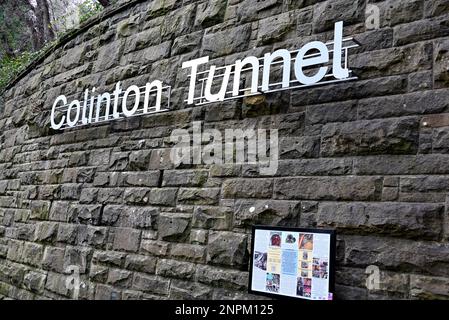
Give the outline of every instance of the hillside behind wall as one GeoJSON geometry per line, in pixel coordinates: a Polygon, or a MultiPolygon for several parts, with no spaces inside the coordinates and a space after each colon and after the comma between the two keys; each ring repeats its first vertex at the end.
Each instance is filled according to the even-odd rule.
{"type": "Polygon", "coordinates": [[[256,298],[247,294],[250,229],[252,223],[309,227],[335,227],[338,231],[336,297],[342,299],[379,298],[449,298],[448,194],[449,190],[449,88],[449,2],[445,0],[369,1],[380,7],[380,30],[365,30],[365,0],[225,0],[193,1],[140,1],[114,12],[64,43],[4,93],[0,116],[0,297],[19,299],[70,299],[73,293],[65,287],[67,266],[78,264],[85,287],[81,289],[80,299],[212,298],[217,299],[256,298]],[[184,101],[188,84],[187,73],[181,71],[181,62],[208,55],[218,67],[250,55],[260,56],[280,48],[295,49],[311,40],[331,40],[336,21],[345,21],[344,34],[353,36],[363,45],[351,52],[350,67],[361,77],[358,81],[267,95],[267,103],[254,106],[240,100],[190,108],[184,101]],[[169,160],[169,135],[175,128],[190,128],[194,120],[212,128],[279,128],[281,161],[277,175],[263,178],[246,165],[174,167],[169,160]],[[111,91],[119,79],[125,88],[133,83],[140,86],[155,78],[173,86],[172,111],[81,129],[54,132],[49,129],[49,113],[54,100],[61,93],[80,100],[85,88],[97,87],[97,92],[111,91]],[[381,290],[366,290],[365,268],[374,264],[381,268],[381,290]]]}

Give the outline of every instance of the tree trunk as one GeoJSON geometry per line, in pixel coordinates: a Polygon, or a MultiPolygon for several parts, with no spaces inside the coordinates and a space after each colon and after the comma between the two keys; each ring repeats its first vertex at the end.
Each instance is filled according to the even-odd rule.
{"type": "Polygon", "coordinates": [[[13,57],[18,52],[31,49],[34,51],[41,49],[47,42],[55,39],[55,34],[50,14],[49,0],[0,0],[0,11],[2,19],[0,26],[0,41],[1,51],[7,56],[13,57]]]}
{"type": "Polygon", "coordinates": [[[52,27],[50,17],[48,4],[47,0],[37,0],[37,5],[34,11],[37,19],[37,26],[40,31],[40,35],[42,40],[41,46],[47,42],[52,40],[56,37],[52,27]]]}
{"type": "Polygon", "coordinates": [[[38,21],[35,13],[35,9],[33,5],[27,0],[22,0],[22,7],[17,9],[16,13],[26,24],[31,35],[31,41],[33,50],[36,51],[42,47],[43,41],[42,37],[40,35],[40,31],[37,25],[38,21]]]}

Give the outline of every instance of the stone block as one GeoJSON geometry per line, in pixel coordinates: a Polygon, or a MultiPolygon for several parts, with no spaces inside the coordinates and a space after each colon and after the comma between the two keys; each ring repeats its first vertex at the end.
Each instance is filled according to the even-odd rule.
{"type": "Polygon", "coordinates": [[[127,54],[125,57],[127,64],[134,64],[141,65],[150,64],[163,59],[169,57],[170,53],[171,45],[172,45],[171,41],[167,41],[160,44],[155,45],[135,52],[131,54],[127,54]]]}
{"type": "Polygon", "coordinates": [[[321,155],[326,157],[342,155],[396,154],[414,154],[418,146],[418,128],[419,124],[416,118],[402,118],[396,119],[348,122],[349,123],[334,123],[325,125],[322,132],[321,149],[321,155]]]}
{"type": "Polygon", "coordinates": [[[174,206],[175,204],[177,194],[178,190],[175,188],[154,188],[156,189],[151,189],[149,196],[149,203],[153,205],[170,206],[174,206]]]}
{"type": "Polygon", "coordinates": [[[44,273],[33,271],[29,271],[31,272],[26,273],[24,277],[24,285],[26,289],[32,292],[42,294],[44,289],[46,279],[47,275],[44,273]]]}
{"type": "Polygon", "coordinates": [[[214,264],[225,265],[239,267],[244,266],[248,264],[247,235],[230,232],[218,231],[211,231],[209,234],[209,239],[207,253],[207,262],[214,264]]]}
{"type": "Polygon", "coordinates": [[[68,297],[70,296],[70,292],[66,285],[66,276],[58,273],[49,272],[47,276],[47,279],[45,285],[45,289],[63,296],[68,297]]]}
{"type": "Polygon", "coordinates": [[[190,237],[190,243],[195,244],[206,244],[207,240],[208,232],[205,230],[191,230],[190,237]]]}
{"type": "Polygon", "coordinates": [[[222,269],[216,267],[203,265],[199,265],[197,269],[197,277],[199,282],[221,288],[235,289],[239,290],[247,288],[248,283],[248,273],[236,270],[222,269]]]}
{"type": "Polygon", "coordinates": [[[106,243],[108,234],[108,228],[103,227],[87,226],[87,230],[86,243],[90,246],[94,247],[103,248],[106,243]]]}
{"type": "Polygon", "coordinates": [[[103,283],[106,282],[108,275],[109,268],[101,265],[92,264],[89,271],[89,279],[92,281],[103,283]]]}
{"type": "Polygon", "coordinates": [[[361,236],[352,236],[346,235],[342,237],[345,244],[345,264],[352,266],[359,266],[378,265],[381,269],[385,268],[391,270],[401,270],[401,272],[408,272],[419,273],[425,271],[427,274],[435,276],[448,276],[447,267],[449,263],[447,258],[449,249],[449,246],[445,243],[419,241],[372,236],[371,237],[361,236]]]}
{"type": "Polygon", "coordinates": [[[100,48],[98,55],[97,61],[94,68],[95,72],[103,71],[111,68],[115,66],[119,63],[120,57],[122,53],[123,47],[123,42],[117,40],[106,45],[100,48]]]}
{"type": "Polygon", "coordinates": [[[37,200],[35,201],[31,201],[30,206],[31,213],[30,215],[30,219],[42,220],[46,220],[48,218],[50,210],[51,202],[49,201],[43,201],[37,200]]]}
{"type": "Polygon", "coordinates": [[[132,282],[132,272],[126,271],[127,270],[114,269],[110,269],[108,273],[107,282],[109,284],[115,287],[122,288],[129,288],[132,282]]]}
{"type": "Polygon", "coordinates": [[[137,273],[136,272],[134,276],[132,288],[136,290],[159,295],[168,295],[169,289],[169,280],[156,276],[151,276],[137,273]]]}
{"type": "Polygon", "coordinates": [[[378,177],[356,177],[345,176],[341,177],[321,177],[311,178],[307,177],[289,178],[283,178],[275,181],[274,190],[274,195],[275,199],[288,200],[292,199],[309,200],[332,200],[339,201],[343,200],[352,201],[375,200],[380,197],[382,179],[378,177]]]}
{"type": "Polygon", "coordinates": [[[169,244],[165,242],[160,241],[148,240],[142,240],[141,246],[141,250],[152,255],[159,256],[165,256],[167,253],[169,248],[169,244]]]}
{"type": "Polygon", "coordinates": [[[126,251],[135,252],[140,248],[140,243],[141,231],[133,229],[127,228],[114,228],[113,233],[114,231],[113,242],[112,246],[114,250],[121,250],[126,251]]]}
{"type": "Polygon", "coordinates": [[[95,292],[95,300],[120,300],[122,295],[121,291],[114,288],[110,286],[99,284],[97,284],[95,292]]]}
{"type": "Polygon", "coordinates": [[[70,266],[74,266],[78,267],[81,274],[86,273],[88,269],[88,265],[91,258],[92,252],[92,248],[82,247],[76,247],[68,246],[65,251],[64,258],[64,270],[68,270],[70,266]]]}
{"type": "Polygon", "coordinates": [[[365,17],[364,12],[364,2],[359,0],[354,1],[350,0],[338,0],[334,1],[326,1],[320,3],[314,7],[313,18],[313,32],[318,33],[325,31],[333,30],[334,24],[337,21],[344,21],[346,25],[354,24],[363,22],[365,17]]]}
{"type": "Polygon", "coordinates": [[[42,262],[42,267],[44,270],[55,271],[53,272],[63,273],[64,271],[64,263],[65,249],[61,248],[46,246],[44,252],[42,262]]]}
{"type": "Polygon", "coordinates": [[[448,0],[435,0],[433,1],[425,1],[424,3],[425,17],[435,17],[449,12],[448,5],[449,4],[448,0]]]}
{"type": "Polygon", "coordinates": [[[206,252],[206,247],[201,245],[189,244],[184,244],[179,243],[171,245],[170,254],[171,256],[180,260],[184,260],[194,262],[203,262],[204,264],[206,252]]]}
{"type": "Polygon", "coordinates": [[[101,264],[118,268],[123,267],[125,261],[126,255],[126,253],[119,252],[113,251],[95,251],[93,255],[92,260],[94,263],[101,264]]]}
{"type": "Polygon", "coordinates": [[[213,33],[206,33],[203,39],[202,50],[202,55],[204,56],[208,55],[212,58],[215,58],[234,53],[243,51],[248,48],[248,44],[251,34],[251,27],[250,23],[227,30],[220,31],[213,33]]]}
{"type": "Polygon", "coordinates": [[[174,10],[167,14],[162,25],[161,32],[162,37],[167,38],[173,38],[182,35],[190,33],[191,30],[194,23],[194,19],[196,6],[193,4],[189,4],[191,5],[186,5],[176,10],[174,10]]]}
{"type": "Polygon", "coordinates": [[[68,224],[60,223],[58,227],[58,229],[56,237],[56,241],[68,244],[72,244],[72,245],[76,244],[78,235],[78,229],[79,229],[78,225],[72,224],[68,224]]]}
{"type": "Polygon", "coordinates": [[[191,34],[182,35],[178,37],[174,40],[173,45],[171,49],[172,55],[177,55],[189,52],[194,50],[200,47],[202,38],[202,31],[198,31],[200,32],[189,33],[191,34]]]}
{"type": "Polygon", "coordinates": [[[267,18],[266,18],[259,21],[259,28],[257,34],[257,44],[260,46],[282,41],[290,33],[296,31],[296,22],[294,12],[287,12],[267,18]]]}
{"type": "Polygon", "coordinates": [[[170,287],[170,291],[169,298],[177,300],[210,300],[212,296],[212,292],[211,288],[194,282],[181,281],[177,280],[172,280],[170,287]]]}
{"type": "Polygon", "coordinates": [[[157,264],[156,274],[163,277],[172,278],[178,278],[187,280],[191,280],[195,273],[196,265],[192,263],[166,259],[160,259],[157,264]]]}
{"type": "Polygon", "coordinates": [[[157,187],[159,182],[160,172],[158,171],[148,171],[144,172],[123,172],[120,174],[119,183],[121,186],[142,187],[157,187]]]}
{"type": "Polygon", "coordinates": [[[449,48],[449,40],[441,40],[436,43],[434,51],[434,76],[435,88],[447,88],[449,85],[449,52],[448,54],[449,48]]]}
{"type": "Polygon", "coordinates": [[[441,233],[442,223],[443,206],[438,204],[400,203],[389,202],[375,203],[361,203],[353,202],[351,203],[321,203],[318,210],[317,219],[318,226],[323,227],[331,227],[338,228],[339,232],[353,232],[371,234],[384,234],[397,237],[435,240],[439,239],[441,233]]]}
{"type": "Polygon", "coordinates": [[[7,259],[13,261],[18,261],[18,262],[22,260],[24,249],[24,242],[22,241],[14,240],[10,239],[8,243],[7,259]]]}
{"type": "Polygon", "coordinates": [[[432,68],[432,56],[433,48],[431,44],[425,43],[421,43],[419,44],[412,44],[407,46],[371,51],[351,56],[348,63],[351,65],[351,69],[359,76],[364,78],[386,76],[428,70],[432,68]]]}
{"type": "Polygon", "coordinates": [[[99,225],[100,223],[102,211],[102,205],[85,205],[74,203],[70,205],[70,216],[78,222],[84,224],[99,225]]]}
{"type": "Polygon", "coordinates": [[[410,275],[410,291],[411,295],[414,299],[437,300],[447,300],[449,293],[449,282],[447,278],[441,277],[433,277],[421,275],[410,275]]]}
{"type": "Polygon", "coordinates": [[[42,265],[42,261],[44,252],[44,248],[42,245],[34,243],[26,242],[25,243],[23,249],[23,262],[26,262],[25,263],[36,267],[40,267],[42,265]]]}
{"type": "Polygon", "coordinates": [[[101,219],[102,225],[112,226],[116,227],[139,228],[147,228],[152,227],[155,219],[158,214],[159,210],[158,208],[146,207],[134,207],[119,205],[108,205],[104,207],[103,212],[101,219]]]}
{"type": "Polygon", "coordinates": [[[154,274],[156,271],[156,265],[157,261],[156,258],[146,256],[142,255],[128,255],[126,258],[124,267],[128,270],[140,272],[145,273],[154,274]]]}
{"type": "Polygon", "coordinates": [[[233,179],[225,180],[222,187],[222,193],[225,198],[269,198],[272,196],[273,186],[273,180],[264,178],[265,179],[233,179]]]}
{"type": "Polygon", "coordinates": [[[216,188],[180,188],[178,194],[178,203],[185,204],[195,204],[199,205],[202,204],[209,205],[213,205],[217,203],[220,192],[220,189],[216,188]]]}
{"type": "Polygon", "coordinates": [[[254,201],[248,200],[236,200],[234,208],[235,214],[234,225],[238,227],[243,226],[250,226],[254,224],[269,225],[295,225],[299,219],[299,216],[301,208],[301,203],[294,201],[277,201],[269,200],[265,201],[261,200],[254,201]]]}
{"type": "Polygon", "coordinates": [[[38,223],[36,228],[35,239],[38,241],[46,242],[50,242],[56,237],[58,230],[58,228],[59,224],[55,222],[42,222],[38,223]]]}
{"type": "Polygon", "coordinates": [[[199,228],[207,229],[224,230],[229,229],[231,225],[233,217],[233,213],[231,209],[227,207],[201,206],[199,206],[194,208],[193,222],[193,226],[199,228]]]}
{"type": "Polygon", "coordinates": [[[174,213],[160,213],[158,220],[158,232],[160,239],[165,241],[169,240],[176,241],[181,241],[185,239],[188,235],[188,228],[190,224],[191,218],[192,218],[190,214],[174,213]]]}
{"type": "Polygon", "coordinates": [[[394,27],[394,45],[398,46],[412,43],[422,41],[428,40],[446,36],[449,29],[446,18],[442,17],[442,18],[422,20],[415,21],[410,23],[404,24],[399,25],[394,27]]]}
{"type": "MultiPolygon", "coordinates": [[[[307,159],[285,160],[279,160],[277,176],[329,176],[344,175],[350,173],[352,169],[352,160],[347,158],[321,158],[317,159],[307,159]]],[[[245,176],[254,176],[253,172],[245,167],[243,174],[245,176]]]]}
{"type": "Polygon", "coordinates": [[[51,207],[49,216],[49,220],[53,221],[68,222],[69,222],[72,217],[70,216],[69,203],[70,202],[58,201],[53,201],[51,207]]]}
{"type": "Polygon", "coordinates": [[[422,1],[417,0],[409,0],[405,1],[388,1],[388,5],[387,18],[391,27],[398,24],[402,24],[413,21],[422,19],[424,6],[422,1]]]}
{"type": "Polygon", "coordinates": [[[165,170],[163,175],[162,186],[164,187],[168,186],[169,187],[177,187],[181,186],[188,187],[200,187],[205,184],[208,178],[208,171],[204,170],[165,170]]]}
{"type": "Polygon", "coordinates": [[[198,5],[195,18],[195,25],[203,27],[209,27],[217,24],[222,22],[226,11],[227,1],[225,0],[209,0],[206,2],[198,5]]]}

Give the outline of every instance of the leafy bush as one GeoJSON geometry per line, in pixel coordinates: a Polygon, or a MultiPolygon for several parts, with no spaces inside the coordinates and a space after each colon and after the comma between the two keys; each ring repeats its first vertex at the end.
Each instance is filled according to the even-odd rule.
{"type": "Polygon", "coordinates": [[[87,20],[91,17],[99,13],[103,8],[97,1],[93,0],[86,0],[81,3],[80,4],[78,8],[79,10],[80,23],[82,23],[87,20]]]}
{"type": "Polygon", "coordinates": [[[0,61],[0,91],[2,91],[9,82],[24,69],[24,67],[28,65],[34,58],[36,58],[39,52],[30,52],[26,51],[18,56],[13,58],[5,56],[0,61]]]}
{"type": "MultiPolygon", "coordinates": [[[[45,44],[47,46],[36,52],[26,51],[15,57],[11,57],[5,56],[0,59],[0,94],[8,83],[12,80],[42,52],[46,50],[53,42],[45,44]]],[[[95,0],[85,0],[80,3],[77,9],[79,16],[79,24],[81,24],[93,16],[99,13],[104,8],[95,0]]],[[[71,30],[61,30],[61,33],[57,32],[57,37],[63,36],[63,34],[71,30]]],[[[60,17],[59,20],[64,22],[68,17],[60,17]]],[[[115,0],[110,2],[113,4],[118,2],[115,0]]]]}

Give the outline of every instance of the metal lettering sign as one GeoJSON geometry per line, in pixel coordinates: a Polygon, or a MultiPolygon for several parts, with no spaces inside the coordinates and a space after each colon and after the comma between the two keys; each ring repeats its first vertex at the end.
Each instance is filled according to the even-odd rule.
{"type": "MultiPolygon", "coordinates": [[[[209,61],[209,57],[204,57],[182,63],[182,68],[190,71],[190,84],[186,104],[202,105],[266,93],[303,88],[358,79],[348,68],[349,49],[360,46],[353,38],[343,38],[343,22],[336,22],[334,30],[334,40],[326,43],[315,41],[309,42],[299,49],[291,51],[282,49],[266,54],[260,58],[253,56],[248,57],[242,60],[237,60],[234,64],[222,67],[210,66],[208,70],[203,70],[209,61]],[[242,88],[242,80],[243,76],[251,81],[249,86],[242,88]],[[274,81],[275,76],[281,80],[274,81]]],[[[56,130],[83,126],[148,114],[169,111],[171,87],[163,84],[161,80],[155,80],[142,87],[132,85],[125,90],[121,86],[120,82],[116,83],[115,90],[111,93],[103,93],[95,96],[95,88],[85,90],[84,101],[73,100],[69,103],[67,97],[63,95],[56,98],[51,111],[51,127],[56,130]]]]}

